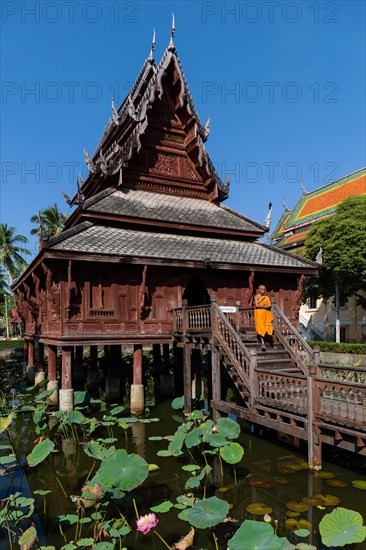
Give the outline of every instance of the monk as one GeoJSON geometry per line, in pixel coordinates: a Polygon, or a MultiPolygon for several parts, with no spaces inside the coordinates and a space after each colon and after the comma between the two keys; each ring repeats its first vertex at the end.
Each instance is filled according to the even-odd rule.
{"type": "Polygon", "coordinates": [[[271,302],[269,298],[266,294],[266,288],[264,285],[260,285],[257,293],[254,298],[255,309],[254,314],[255,325],[256,331],[261,343],[261,350],[266,351],[264,339],[266,335],[272,336],[273,332],[273,325],[272,327],[273,316],[271,312],[271,302]]]}

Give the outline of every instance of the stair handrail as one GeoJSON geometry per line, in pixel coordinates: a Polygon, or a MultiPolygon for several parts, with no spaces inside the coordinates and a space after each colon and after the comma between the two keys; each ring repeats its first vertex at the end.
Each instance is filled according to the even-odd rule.
{"type": "Polygon", "coordinates": [[[227,355],[232,362],[234,367],[249,390],[250,388],[250,367],[251,355],[233,326],[221,310],[216,301],[211,298],[212,324],[212,337],[217,339],[227,355]],[[229,332],[237,347],[246,360],[244,366],[235,355],[229,344],[219,329],[218,319],[222,322],[228,332],[229,332]]]}
{"type": "MultiPolygon", "coordinates": [[[[287,327],[300,348],[302,348],[307,356],[307,359],[311,365],[314,359],[314,352],[291,322],[285,315],[275,302],[272,302],[272,307],[276,314],[280,317],[282,321],[287,327]]],[[[287,350],[294,359],[303,372],[307,375],[309,374],[308,368],[304,362],[304,357],[298,355],[291,345],[287,341],[279,329],[276,332],[277,339],[278,338],[287,350]]]]}

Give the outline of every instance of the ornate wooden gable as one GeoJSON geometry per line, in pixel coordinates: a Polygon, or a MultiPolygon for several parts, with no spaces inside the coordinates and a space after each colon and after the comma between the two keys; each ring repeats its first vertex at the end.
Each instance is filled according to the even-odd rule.
{"type": "Polygon", "coordinates": [[[219,202],[227,198],[230,184],[223,185],[206,150],[204,143],[209,135],[209,121],[204,125],[200,122],[174,45],[172,40],[157,66],[150,54],[129,94],[118,110],[112,101],[112,117],[92,159],[85,151],[85,157],[90,174],[71,204],[80,203],[80,197],[89,198],[106,187],[115,186],[123,186],[153,190],[185,196],[193,196],[219,202]]]}

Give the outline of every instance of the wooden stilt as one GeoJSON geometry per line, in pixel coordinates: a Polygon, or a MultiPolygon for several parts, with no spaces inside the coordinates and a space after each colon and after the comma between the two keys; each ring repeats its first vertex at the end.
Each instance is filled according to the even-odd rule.
{"type": "Polygon", "coordinates": [[[163,363],[164,373],[168,374],[170,370],[170,348],[169,344],[163,344],[163,363]]]}
{"type": "Polygon", "coordinates": [[[53,345],[48,345],[48,382],[47,389],[55,391],[50,395],[49,399],[53,404],[57,405],[59,400],[58,392],[57,369],[57,347],[53,345]]]}
{"type": "Polygon", "coordinates": [[[94,391],[98,390],[99,386],[98,358],[98,346],[94,345],[90,346],[89,365],[88,364],[87,377],[86,388],[90,391],[94,391]]]}
{"type": "Polygon", "coordinates": [[[192,376],[191,371],[191,348],[184,343],[183,352],[183,368],[184,390],[184,412],[188,414],[192,411],[191,394],[192,390],[191,383],[192,376]]]}
{"type": "Polygon", "coordinates": [[[69,346],[63,346],[62,349],[62,377],[61,375],[62,388],[59,393],[60,410],[65,411],[69,411],[73,410],[73,390],[72,386],[73,354],[73,348],[69,346]]]}
{"type": "Polygon", "coordinates": [[[183,352],[182,348],[178,348],[176,344],[173,345],[174,361],[174,377],[175,397],[179,397],[184,394],[183,375],[183,352]]]}
{"type": "Polygon", "coordinates": [[[134,345],[133,368],[133,383],[131,386],[131,414],[141,414],[144,410],[144,392],[143,379],[142,360],[143,354],[142,345],[134,345]]]}
{"type": "Polygon", "coordinates": [[[202,390],[202,386],[201,363],[201,349],[192,349],[192,389],[191,387],[192,395],[193,400],[197,398],[199,399],[201,398],[202,390]]]}
{"type": "Polygon", "coordinates": [[[316,382],[317,372],[320,361],[320,350],[319,346],[315,346],[314,351],[314,356],[313,365],[309,369],[309,373],[307,381],[307,391],[308,413],[308,459],[309,469],[316,470],[320,470],[322,467],[322,457],[321,440],[319,434],[314,433],[316,422],[316,418],[319,408],[319,400],[316,382]]]}
{"type": "Polygon", "coordinates": [[[35,379],[35,350],[34,341],[30,340],[29,339],[28,344],[27,371],[27,377],[30,383],[34,383],[35,379]]]}
{"type": "Polygon", "coordinates": [[[120,397],[120,378],[121,356],[121,345],[111,345],[109,351],[108,371],[108,375],[105,379],[105,391],[106,401],[111,402],[115,401],[119,401],[120,397]]]}
{"type": "Polygon", "coordinates": [[[220,358],[218,352],[214,349],[212,349],[211,354],[212,376],[212,383],[213,405],[213,420],[214,422],[221,416],[219,412],[216,408],[215,403],[221,400],[221,373],[220,358]]]}

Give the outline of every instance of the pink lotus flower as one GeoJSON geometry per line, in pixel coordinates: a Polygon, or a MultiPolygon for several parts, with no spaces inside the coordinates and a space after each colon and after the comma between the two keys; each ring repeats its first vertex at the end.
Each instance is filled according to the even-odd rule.
{"type": "Polygon", "coordinates": [[[155,514],[151,513],[144,516],[142,516],[138,519],[136,523],[137,525],[137,530],[143,533],[144,535],[150,532],[150,530],[155,528],[159,521],[155,514]]]}

